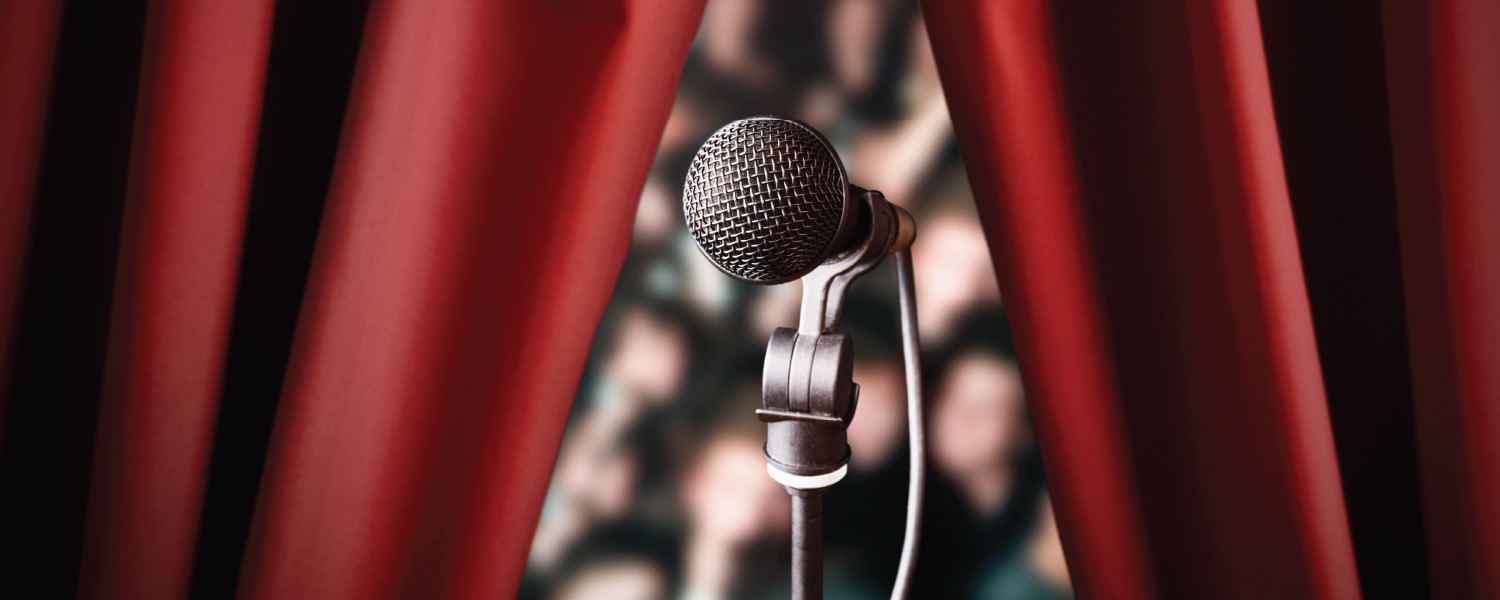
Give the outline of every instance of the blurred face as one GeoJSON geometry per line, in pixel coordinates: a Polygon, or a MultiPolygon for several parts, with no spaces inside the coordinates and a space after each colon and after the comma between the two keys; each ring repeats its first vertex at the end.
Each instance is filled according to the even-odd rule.
{"type": "Polygon", "coordinates": [[[626,391],[649,401],[661,401],[669,399],[677,393],[683,379],[687,361],[687,344],[684,334],[671,325],[657,321],[645,310],[634,310],[624,317],[615,347],[603,369],[626,391]]]}
{"type": "Polygon", "coordinates": [[[767,474],[760,441],[747,436],[727,435],[712,441],[684,483],[684,503],[690,517],[695,534],[734,545],[751,540],[764,528],[786,518],[783,513],[787,504],[781,489],[767,474]]]}
{"type": "Polygon", "coordinates": [[[606,458],[593,473],[594,477],[589,488],[592,493],[593,506],[599,517],[605,519],[616,518],[624,515],[630,507],[634,489],[637,466],[633,457],[627,454],[615,454],[606,458]]]}
{"type": "Polygon", "coordinates": [[[857,471],[869,471],[879,467],[889,459],[903,440],[902,431],[905,425],[904,379],[899,366],[892,362],[884,361],[870,364],[855,364],[853,378],[861,387],[855,417],[847,431],[848,444],[851,448],[851,467],[857,471]]]}
{"type": "Polygon", "coordinates": [[[652,177],[647,180],[638,203],[632,231],[632,243],[650,245],[657,244],[669,237],[678,225],[680,217],[673,191],[665,181],[658,177],[652,177]]]}
{"type": "Polygon", "coordinates": [[[785,284],[770,286],[760,286],[761,290],[750,305],[750,318],[757,343],[762,346],[769,340],[777,327],[796,327],[801,306],[802,284],[800,279],[785,284]]]}
{"type": "Polygon", "coordinates": [[[606,564],[587,569],[563,586],[553,598],[559,600],[665,600],[668,591],[666,579],[659,568],[645,561],[628,560],[620,562],[606,564]]]}
{"type": "Polygon", "coordinates": [[[1004,464],[1011,454],[1028,442],[1023,416],[1024,403],[1020,376],[1013,362],[989,354],[976,353],[960,356],[949,369],[938,396],[933,416],[932,449],[936,465],[945,472],[959,476],[1004,464]]]}
{"type": "Polygon", "coordinates": [[[956,214],[948,215],[939,214],[926,223],[912,247],[915,282],[918,299],[918,320],[923,338],[935,341],[946,338],[962,314],[977,304],[999,301],[999,293],[989,256],[987,243],[978,222],[956,214]]]}

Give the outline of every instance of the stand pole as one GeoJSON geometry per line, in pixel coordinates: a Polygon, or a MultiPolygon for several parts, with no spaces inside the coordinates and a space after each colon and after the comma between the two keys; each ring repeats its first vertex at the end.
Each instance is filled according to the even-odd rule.
{"type": "Polygon", "coordinates": [[[792,600],[823,600],[822,537],[823,511],[822,497],[825,489],[804,490],[786,487],[792,501],[792,600]]]}

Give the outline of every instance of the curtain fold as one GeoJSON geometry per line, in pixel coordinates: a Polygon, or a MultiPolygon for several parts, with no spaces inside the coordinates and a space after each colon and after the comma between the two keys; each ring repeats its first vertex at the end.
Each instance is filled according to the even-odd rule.
{"type": "MultiPolygon", "coordinates": [[[[125,1],[104,3],[63,2],[53,34],[41,30],[22,34],[18,39],[55,35],[50,82],[36,81],[47,86],[45,113],[32,115],[42,122],[6,123],[40,129],[40,153],[30,182],[29,215],[23,225],[24,241],[5,239],[0,244],[24,249],[9,314],[11,351],[6,369],[4,432],[0,436],[0,578],[6,589],[26,590],[31,596],[60,597],[76,594],[109,323],[113,284],[138,85],[145,2],[125,1]]],[[[35,89],[6,87],[0,95],[42,93],[35,89]]],[[[46,22],[28,23],[45,29],[46,22]]]]}
{"type": "Polygon", "coordinates": [[[1007,314],[1015,336],[1037,434],[1047,463],[1049,488],[1075,589],[1081,597],[1155,598],[1151,560],[1140,516],[1116,381],[1109,359],[1100,301],[1080,199],[1047,2],[1036,0],[1011,2],[928,2],[922,7],[948,102],[1007,305],[1007,314]]]}
{"type": "Polygon", "coordinates": [[[1373,597],[1423,598],[1428,590],[1404,305],[1381,11],[1379,4],[1356,0],[1310,3],[1291,0],[1259,0],[1281,150],[1297,228],[1298,244],[1318,341],[1319,356],[1338,455],[1346,508],[1362,587],[1373,597]]]}
{"type": "Polygon", "coordinates": [[[1073,7],[1030,2],[926,4],[928,22],[958,135],[1016,331],[1051,487],[1059,488],[1059,517],[1080,597],[1130,597],[1147,592],[1105,583],[1128,572],[1134,581],[1154,581],[1161,598],[1356,598],[1360,596],[1316,346],[1281,159],[1255,2],[1181,2],[1165,0],[1127,8],[1073,7]],[[1078,531],[1095,514],[1131,503],[1141,506],[1145,557],[1126,552],[1098,532],[1078,531]],[[1072,489],[1080,479],[1100,483],[1094,467],[1128,474],[1130,498],[1072,489]],[[1084,282],[1095,268],[1102,292],[1068,296],[1040,282],[1071,277],[1084,282]],[[1102,357],[1046,355],[1048,349],[1076,345],[1090,337],[1103,339],[1102,357]],[[1077,210],[1079,224],[1029,222],[1025,215],[1077,210]],[[1065,94],[1050,94],[1049,73],[1033,64],[1061,64],[1065,94]],[[1024,137],[1047,112],[1058,115],[1045,136],[1024,137]],[[1117,381],[1115,399],[1103,387],[1083,391],[1078,381],[1117,381]],[[1080,335],[1077,324],[1098,320],[1103,332],[1080,335]],[[1094,451],[1087,461],[1071,455],[1084,447],[1094,451]],[[1111,446],[1100,430],[1126,441],[1111,446]],[[1028,105],[1049,103],[1042,113],[1028,105]]]}
{"type": "Polygon", "coordinates": [[[370,10],[343,137],[240,581],[241,598],[492,598],[514,593],[588,346],[626,251],[633,207],[667,116],[675,83],[702,10],[701,2],[593,2],[574,5],[400,0],[375,3],[370,10]]]}
{"type": "Polygon", "coordinates": [[[43,139],[62,4],[60,0],[7,3],[0,5],[0,88],[6,91],[0,95],[0,427],[4,421],[12,325],[25,250],[32,198],[42,154],[43,139]]]}
{"type": "Polygon", "coordinates": [[[1434,598],[1474,599],[1500,597],[1500,411],[1500,4],[1479,0],[1417,2],[1389,0],[1384,3],[1388,77],[1403,269],[1429,567],[1434,598]]]}
{"type": "Polygon", "coordinates": [[[270,1],[207,3],[159,0],[148,6],[138,101],[118,258],[80,578],[80,598],[180,598],[188,590],[213,435],[255,152],[274,3],[270,1]]]}
{"type": "MultiPolygon", "coordinates": [[[[1261,589],[1282,597],[1356,598],[1360,595],[1332,431],[1276,125],[1257,6],[1253,0],[1184,2],[1215,217],[1230,305],[1230,344],[1236,346],[1243,394],[1231,417],[1248,419],[1247,447],[1261,454],[1247,461],[1277,493],[1286,507],[1257,506],[1244,497],[1224,499],[1231,511],[1249,514],[1284,511],[1271,517],[1287,528],[1282,539],[1268,539],[1239,519],[1231,519],[1233,534],[1241,545],[1262,542],[1289,579],[1261,589]],[[1301,564],[1284,558],[1295,549],[1301,564]],[[1301,585],[1300,594],[1282,594],[1301,585]]],[[[1244,448],[1221,446],[1223,440],[1208,443],[1228,462],[1244,448]]],[[[1230,550],[1242,565],[1257,557],[1243,547],[1230,550]]],[[[1266,576],[1249,569],[1239,575],[1249,582],[1266,576]]]]}

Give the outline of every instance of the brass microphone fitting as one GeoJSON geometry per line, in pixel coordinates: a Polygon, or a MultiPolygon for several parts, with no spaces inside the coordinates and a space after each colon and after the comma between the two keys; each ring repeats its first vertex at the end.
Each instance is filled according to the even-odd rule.
{"type": "Polygon", "coordinates": [[[917,234],[917,230],[914,219],[906,210],[892,202],[889,207],[894,210],[897,217],[897,236],[888,253],[894,254],[910,248],[917,234]]]}

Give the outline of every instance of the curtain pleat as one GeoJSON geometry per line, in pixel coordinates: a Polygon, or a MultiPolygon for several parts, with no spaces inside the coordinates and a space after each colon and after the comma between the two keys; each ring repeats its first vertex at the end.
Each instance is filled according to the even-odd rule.
{"type": "Polygon", "coordinates": [[[240,582],[240,598],[492,598],[514,593],[590,340],[626,252],[633,208],[667,116],[677,76],[701,14],[701,2],[509,3],[407,0],[375,3],[370,10],[332,189],[321,229],[240,582]]]}
{"type": "MultiPolygon", "coordinates": [[[[4,428],[0,443],[0,588],[36,597],[65,597],[77,593],[79,564],[84,533],[113,292],[113,274],[118,250],[140,69],[145,1],[124,0],[104,3],[65,2],[59,15],[44,122],[28,124],[42,128],[41,154],[33,172],[16,174],[34,177],[21,266],[9,319],[11,350],[7,370],[4,428]]],[[[0,94],[34,92],[23,88],[4,88],[0,94]]]]}
{"type": "Polygon", "coordinates": [[[1036,0],[1011,2],[927,2],[923,11],[969,176],[997,269],[1027,386],[1034,424],[1047,466],[1049,487],[1075,588],[1082,597],[1155,598],[1146,539],[1140,518],[1116,382],[1109,356],[1076,173],[1047,3],[1036,0]]]}
{"type": "Polygon", "coordinates": [[[25,251],[33,192],[42,151],[42,145],[62,1],[33,1],[0,3],[0,86],[5,92],[0,94],[0,427],[4,422],[12,323],[25,251]]]}
{"type": "Polygon", "coordinates": [[[1161,598],[1356,598],[1360,595],[1316,345],[1279,147],[1256,7],[1254,1],[1184,2],[1165,0],[1127,7],[1053,5],[1055,26],[1040,2],[928,4],[926,14],[959,139],[1020,347],[1044,457],[1080,597],[1132,597],[1142,593],[1114,581],[1154,582],[1161,598]],[[1148,551],[1138,555],[1084,525],[1101,512],[1139,505],[1148,551]],[[1080,481],[1101,482],[1095,469],[1128,473],[1132,497],[1073,488],[1080,481]],[[1096,276],[1102,292],[1087,295],[1046,288],[1045,280],[1096,276]],[[1046,227],[1026,215],[1077,210],[1084,224],[1046,227]],[[1047,354],[1048,349],[1082,345],[1092,337],[1105,340],[1099,356],[1047,354]],[[1038,101],[1060,121],[1041,139],[1024,137],[1038,122],[1038,101]],[[1066,94],[1048,94],[1048,73],[1031,65],[1061,63],[1066,94]],[[1079,380],[1115,381],[1115,392],[1080,389],[1079,380]],[[1079,323],[1102,322],[1100,333],[1079,332],[1079,323]]]}
{"type": "Polygon", "coordinates": [[[1428,590],[1403,293],[1381,11],[1378,3],[1350,0],[1311,3],[1294,0],[1260,0],[1260,10],[1283,161],[1296,222],[1299,249],[1312,312],[1361,587],[1372,598],[1421,598],[1428,590]]]}
{"type": "Polygon", "coordinates": [[[214,3],[159,0],[148,6],[139,92],[117,266],[80,579],[80,598],[183,598],[189,584],[214,429],[256,144],[273,11],[273,1],[214,3]]]}
{"type": "Polygon", "coordinates": [[[1394,1],[1384,2],[1387,64],[1403,269],[1429,567],[1434,598],[1476,599],[1500,597],[1500,4],[1484,0],[1394,1]]]}
{"type": "Polygon", "coordinates": [[[1202,224],[1217,233],[1223,279],[1229,294],[1227,331],[1198,330],[1199,343],[1232,347],[1240,393],[1211,399],[1232,405],[1214,408],[1207,427],[1230,426],[1244,435],[1202,440],[1210,455],[1223,458],[1213,477],[1226,493],[1219,498],[1226,510],[1251,517],[1226,519],[1232,563],[1246,566],[1263,559],[1260,567],[1236,569],[1241,591],[1261,596],[1356,599],[1360,595],[1330,419],[1279,142],[1257,8],[1255,0],[1218,0],[1210,2],[1185,2],[1188,30],[1214,218],[1202,224]],[[1244,483],[1223,477],[1240,464],[1270,490],[1245,495],[1234,489],[1244,483]],[[1267,578],[1267,565],[1281,572],[1267,578]]]}

